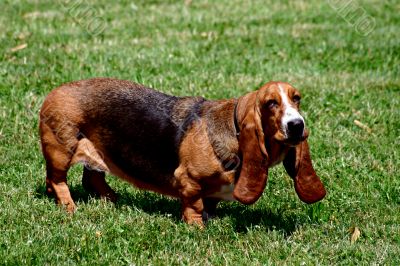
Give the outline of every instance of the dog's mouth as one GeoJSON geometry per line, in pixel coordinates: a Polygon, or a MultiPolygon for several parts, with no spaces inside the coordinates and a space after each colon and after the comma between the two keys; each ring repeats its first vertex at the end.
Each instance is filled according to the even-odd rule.
{"type": "Polygon", "coordinates": [[[280,133],[275,135],[275,139],[279,142],[283,143],[284,145],[292,147],[297,145],[299,144],[308,138],[308,132],[305,128],[302,133],[303,134],[296,135],[298,134],[292,135],[286,136],[286,135],[280,132],[278,132],[280,133]]]}
{"type": "Polygon", "coordinates": [[[295,146],[299,144],[303,141],[307,139],[308,135],[308,134],[306,135],[304,134],[300,136],[291,136],[287,138],[283,141],[286,145],[291,146],[295,146]]]}

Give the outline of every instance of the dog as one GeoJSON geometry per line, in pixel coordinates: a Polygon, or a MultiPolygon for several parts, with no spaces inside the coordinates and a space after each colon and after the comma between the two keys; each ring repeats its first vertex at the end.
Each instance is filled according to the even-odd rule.
{"type": "Polygon", "coordinates": [[[68,212],[74,212],[76,208],[67,184],[67,172],[72,164],[84,163],[82,183],[85,189],[112,201],[116,201],[117,195],[105,181],[105,173],[110,173],[123,179],[142,189],[153,191],[181,199],[182,206],[182,219],[188,223],[202,226],[205,216],[214,214],[218,202],[222,200],[235,200],[244,204],[252,204],[260,198],[267,183],[268,169],[282,162],[288,174],[294,181],[295,190],[302,201],[309,204],[321,200],[326,194],[324,186],[313,168],[307,141],[308,134],[304,119],[299,112],[301,95],[298,90],[284,82],[270,82],[238,99],[208,100],[201,97],[181,97],[171,96],[129,81],[107,78],[94,78],[65,84],[50,92],[41,108],[39,124],[42,150],[46,163],[46,192],[55,196],[57,202],[65,207],[68,212]]]}

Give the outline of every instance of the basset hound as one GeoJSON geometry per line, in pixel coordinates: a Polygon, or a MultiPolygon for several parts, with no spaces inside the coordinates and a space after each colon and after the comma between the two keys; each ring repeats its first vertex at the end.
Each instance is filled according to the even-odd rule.
{"type": "Polygon", "coordinates": [[[303,117],[299,114],[300,96],[298,90],[285,82],[269,82],[260,88],[237,99],[217,100],[207,100],[201,97],[181,97],[171,96],[132,82],[108,78],[95,78],[65,84],[53,90],[45,99],[40,114],[40,133],[42,150],[46,163],[46,191],[54,195],[58,203],[65,206],[68,212],[73,212],[76,208],[67,184],[67,172],[71,165],[79,162],[84,164],[82,184],[84,188],[112,201],[116,200],[116,194],[105,181],[106,172],[124,179],[139,188],[153,191],[181,199],[182,217],[188,223],[203,225],[204,213],[213,213],[219,200],[236,200],[244,204],[252,204],[260,198],[266,185],[269,168],[282,162],[288,174],[293,178],[295,190],[302,202],[313,203],[322,199],[326,193],[325,188],[313,169],[307,141],[308,134],[303,117]]]}

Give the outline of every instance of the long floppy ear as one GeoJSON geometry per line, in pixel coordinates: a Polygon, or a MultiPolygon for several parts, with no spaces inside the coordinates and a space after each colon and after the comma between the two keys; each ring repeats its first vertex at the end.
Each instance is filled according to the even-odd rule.
{"type": "Polygon", "coordinates": [[[304,202],[309,204],[314,203],[324,198],[326,191],[323,184],[313,168],[307,139],[296,146],[291,148],[285,158],[283,162],[285,168],[288,174],[293,178],[295,185],[295,189],[300,199],[304,202]]]}
{"type": "Polygon", "coordinates": [[[261,115],[259,109],[259,104],[255,96],[253,100],[247,101],[246,105],[248,107],[243,120],[239,140],[239,149],[242,155],[242,163],[240,175],[235,185],[233,196],[240,202],[244,204],[251,204],[258,200],[265,188],[267,180],[267,167],[268,155],[265,146],[263,128],[262,130],[261,115]]]}

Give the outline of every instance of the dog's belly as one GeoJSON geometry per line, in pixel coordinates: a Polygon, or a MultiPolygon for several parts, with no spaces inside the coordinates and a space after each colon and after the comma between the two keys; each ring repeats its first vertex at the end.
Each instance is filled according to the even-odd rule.
{"type": "Polygon", "coordinates": [[[153,154],[149,154],[141,150],[137,151],[134,150],[135,147],[129,147],[127,144],[129,152],[125,150],[116,155],[114,154],[110,158],[113,164],[124,173],[124,177],[130,177],[138,187],[145,189],[150,188],[153,190],[157,187],[162,190],[171,190],[173,189],[172,185],[174,180],[174,172],[179,163],[177,155],[171,150],[154,150],[153,154]]]}
{"type": "Polygon", "coordinates": [[[144,169],[140,169],[141,174],[138,174],[131,171],[126,171],[117,165],[112,161],[108,158],[106,158],[106,163],[109,170],[111,174],[117,176],[126,181],[132,184],[139,189],[148,190],[174,197],[178,197],[179,195],[177,189],[173,186],[174,182],[173,183],[174,177],[173,172],[168,172],[160,173],[159,171],[155,171],[156,168],[151,168],[146,171],[144,169]]]}
{"type": "Polygon", "coordinates": [[[71,162],[72,164],[79,163],[83,163],[85,166],[98,171],[107,172],[119,177],[135,185],[136,187],[147,190],[151,190],[156,192],[172,196],[178,196],[177,190],[174,187],[174,161],[164,161],[168,166],[156,160],[149,160],[149,158],[144,159],[132,153],[127,157],[122,154],[117,158],[110,156],[109,151],[86,138],[82,138],[78,143],[77,148],[71,162]]]}
{"type": "Polygon", "coordinates": [[[85,134],[93,142],[96,149],[100,151],[109,170],[112,174],[120,177],[140,188],[154,191],[166,194],[174,194],[172,185],[174,180],[174,171],[178,167],[179,161],[177,150],[173,137],[155,126],[151,130],[147,127],[133,124],[131,128],[121,126],[117,128],[113,128],[106,125],[99,126],[90,132],[85,134]]]}

